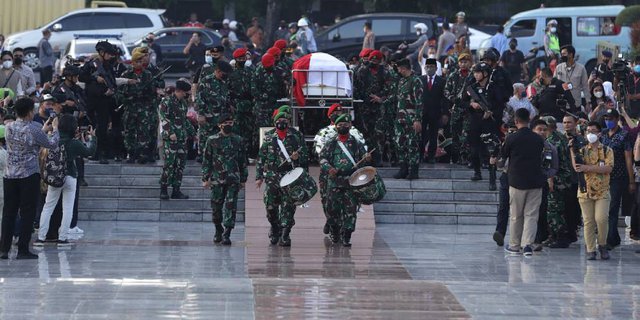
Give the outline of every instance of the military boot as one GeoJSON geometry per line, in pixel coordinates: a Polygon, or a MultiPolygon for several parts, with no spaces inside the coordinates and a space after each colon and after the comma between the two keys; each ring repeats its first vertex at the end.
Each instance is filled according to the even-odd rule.
{"type": "Polygon", "coordinates": [[[232,228],[225,228],[222,237],[222,245],[231,245],[230,235],[231,233],[232,228]]]}
{"type": "Polygon", "coordinates": [[[330,232],[329,236],[331,240],[334,244],[339,242],[340,240],[340,228],[337,226],[333,226],[330,228],[330,232]]]}
{"type": "Polygon", "coordinates": [[[342,245],[345,247],[351,247],[351,243],[350,242],[352,231],[348,230],[344,230],[342,233],[342,245]]]}
{"type": "Polygon", "coordinates": [[[189,196],[188,196],[184,194],[180,191],[180,187],[174,187],[171,195],[171,199],[189,199],[189,196]]]}
{"type": "Polygon", "coordinates": [[[215,229],[216,229],[213,241],[215,243],[220,243],[223,239],[222,240],[224,230],[222,225],[218,223],[219,224],[215,224],[215,229]]]}
{"type": "Polygon", "coordinates": [[[162,200],[166,200],[170,199],[168,192],[168,186],[166,185],[161,185],[161,189],[160,198],[162,200]]]}
{"type": "Polygon", "coordinates": [[[279,245],[283,247],[290,247],[291,245],[291,240],[289,235],[291,230],[291,228],[289,227],[283,227],[282,230],[282,234],[280,238],[279,245]]]}
{"type": "Polygon", "coordinates": [[[476,170],[470,180],[473,181],[478,181],[482,180],[481,172],[478,170],[476,170]]]}
{"type": "Polygon", "coordinates": [[[396,179],[403,179],[407,177],[408,173],[408,166],[406,163],[402,163],[401,165],[400,163],[400,168],[398,172],[395,174],[393,178],[396,179]]]}
{"type": "Polygon", "coordinates": [[[489,189],[490,191],[494,191],[497,190],[496,181],[496,169],[497,171],[496,165],[489,165],[489,189]]]}
{"type": "Polygon", "coordinates": [[[414,180],[419,179],[419,165],[412,165],[410,168],[409,173],[407,177],[408,180],[414,180]]]}
{"type": "Polygon", "coordinates": [[[276,224],[272,224],[271,227],[269,234],[270,242],[273,245],[277,244],[279,240],[281,232],[281,231],[280,227],[276,224]]]}

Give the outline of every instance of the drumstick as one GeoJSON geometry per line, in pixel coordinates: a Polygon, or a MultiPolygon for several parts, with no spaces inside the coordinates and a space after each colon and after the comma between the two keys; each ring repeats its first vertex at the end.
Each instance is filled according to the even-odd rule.
{"type": "Polygon", "coordinates": [[[358,167],[367,157],[372,155],[372,154],[376,149],[377,148],[373,148],[371,151],[367,152],[365,156],[358,162],[356,163],[355,167],[358,167]]]}
{"type": "MultiPolygon", "coordinates": [[[[289,159],[285,159],[278,167],[279,168],[285,164],[286,163],[291,162],[291,161],[290,157],[289,159]]],[[[295,153],[297,153],[301,151],[302,149],[302,147],[299,148],[299,149],[294,152],[295,153]]]]}

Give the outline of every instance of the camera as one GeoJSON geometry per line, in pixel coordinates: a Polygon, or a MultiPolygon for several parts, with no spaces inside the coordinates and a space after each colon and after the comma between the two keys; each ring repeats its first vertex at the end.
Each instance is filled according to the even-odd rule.
{"type": "Polygon", "coordinates": [[[618,81],[618,94],[619,102],[625,101],[627,90],[626,86],[629,79],[629,75],[631,74],[631,69],[628,65],[628,62],[621,57],[620,57],[612,64],[612,71],[616,80],[618,81]]]}
{"type": "Polygon", "coordinates": [[[569,109],[568,101],[565,99],[556,99],[556,106],[562,109],[569,109]]]}
{"type": "Polygon", "coordinates": [[[494,157],[498,157],[499,156],[500,148],[501,143],[499,138],[496,134],[492,133],[485,133],[480,135],[480,137],[482,141],[487,147],[488,152],[490,156],[494,157]]]}

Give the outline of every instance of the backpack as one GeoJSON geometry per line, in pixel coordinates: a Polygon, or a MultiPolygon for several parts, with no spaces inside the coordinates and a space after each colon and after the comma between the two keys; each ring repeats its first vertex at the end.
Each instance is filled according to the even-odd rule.
{"type": "Polygon", "coordinates": [[[54,149],[49,149],[44,162],[43,179],[46,184],[50,186],[59,188],[64,185],[67,173],[66,164],[66,149],[64,143],[58,147],[54,149]]]}

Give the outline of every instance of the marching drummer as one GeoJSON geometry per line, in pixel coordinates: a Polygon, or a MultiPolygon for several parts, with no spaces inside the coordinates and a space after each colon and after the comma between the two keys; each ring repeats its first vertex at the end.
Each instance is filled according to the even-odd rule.
{"type": "Polygon", "coordinates": [[[326,208],[329,218],[330,239],[335,243],[341,241],[344,247],[352,246],[350,242],[352,232],[355,230],[358,204],[349,184],[349,177],[355,170],[371,161],[371,155],[366,152],[365,145],[349,133],[351,126],[351,120],[349,114],[342,114],[335,121],[337,136],[325,144],[320,157],[321,170],[328,173],[327,196],[326,208]]]}
{"type": "Polygon", "coordinates": [[[243,139],[232,132],[234,125],[234,120],[231,114],[221,114],[218,123],[220,131],[207,139],[202,165],[203,183],[203,188],[211,188],[211,204],[213,221],[216,231],[212,242],[231,246],[230,234],[235,225],[238,194],[240,189],[244,187],[248,174],[243,139]]]}
{"type": "Polygon", "coordinates": [[[308,153],[304,138],[300,132],[290,126],[291,110],[287,105],[275,110],[272,117],[275,128],[266,132],[265,137],[259,150],[258,159],[256,167],[256,185],[259,189],[265,181],[266,183],[263,200],[267,211],[267,218],[271,226],[269,237],[272,245],[277,243],[281,246],[291,246],[290,231],[295,223],[294,216],[296,207],[293,201],[283,191],[280,187],[280,180],[286,173],[297,167],[308,168],[308,153]]]}

